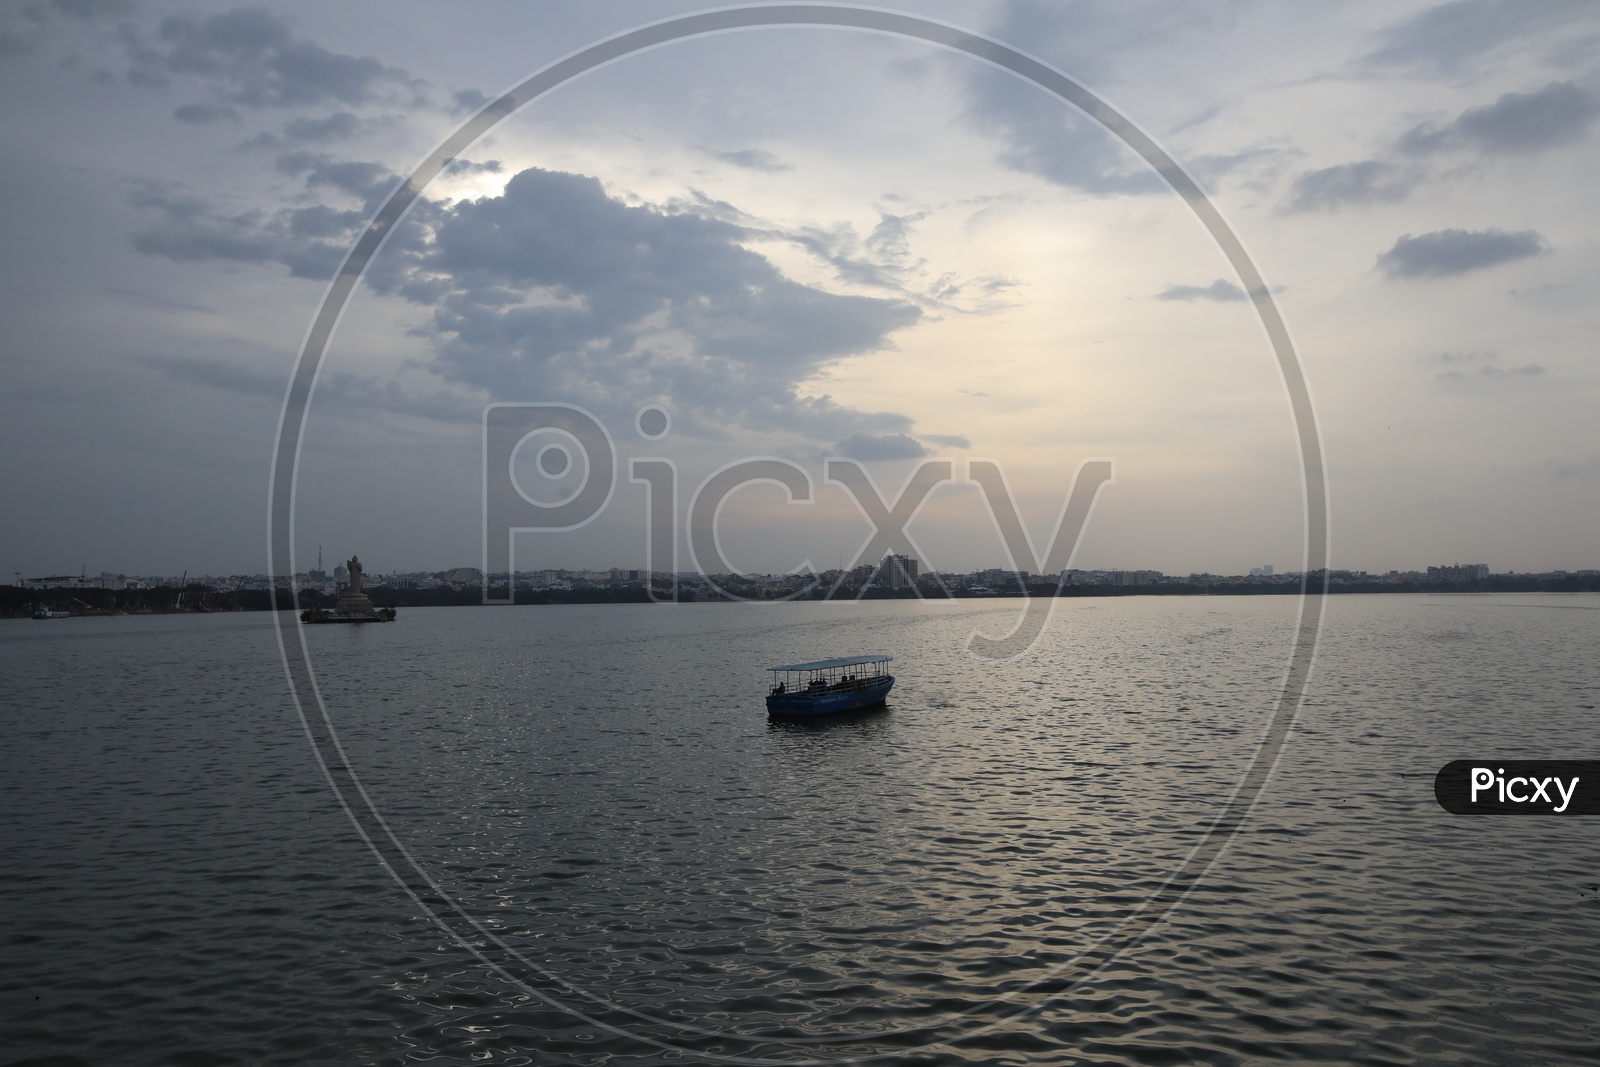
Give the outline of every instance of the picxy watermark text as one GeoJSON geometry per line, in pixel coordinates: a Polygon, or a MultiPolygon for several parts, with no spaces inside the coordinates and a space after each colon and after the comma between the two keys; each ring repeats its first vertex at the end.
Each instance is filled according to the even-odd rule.
{"type": "Polygon", "coordinates": [[[1600,782],[1600,760],[1537,761],[1533,760],[1456,760],[1444,766],[1436,775],[1434,790],[1439,805],[1452,814],[1504,815],[1600,815],[1600,791],[1590,785],[1600,782]]]}
{"type": "MultiPolygon", "coordinates": [[[[516,534],[578,530],[602,516],[618,488],[620,466],[613,434],[594,414],[570,404],[542,403],[490,403],[483,419],[483,565],[485,574],[515,572],[516,534]],[[537,464],[519,480],[514,457],[531,440],[536,442],[537,464]],[[543,477],[560,486],[556,491],[524,483],[543,477]]],[[[726,600],[747,599],[714,578],[735,572],[723,548],[718,521],[723,506],[739,488],[767,482],[785,489],[790,505],[807,505],[817,498],[812,473],[790,459],[768,456],[744,458],[718,467],[685,496],[677,463],[666,456],[638,456],[627,462],[628,482],[642,487],[647,502],[641,543],[648,572],[668,576],[649,585],[653,600],[676,602],[676,576],[687,562],[726,600]]],[[[1112,459],[1087,459],[1078,466],[1042,556],[1024,526],[1014,494],[999,462],[974,459],[965,463],[964,480],[976,485],[1015,568],[1033,573],[1067,571],[1100,490],[1114,479],[1112,459]]],[[[841,573],[895,555],[927,557],[914,546],[906,529],[938,486],[957,481],[956,463],[931,458],[920,463],[897,494],[885,494],[862,464],[850,458],[828,458],[823,465],[823,481],[844,489],[873,530],[841,573]]],[[[1024,653],[1040,636],[1054,607],[1053,598],[1026,598],[1016,624],[1004,635],[971,634],[967,648],[986,659],[1008,659],[1024,653]]],[[[634,423],[640,437],[654,444],[666,435],[671,417],[654,404],[641,410],[634,423]]],[[[484,603],[510,603],[514,591],[507,585],[503,597],[485,583],[484,603]]],[[[824,580],[816,574],[788,598],[810,595],[824,580]]]]}

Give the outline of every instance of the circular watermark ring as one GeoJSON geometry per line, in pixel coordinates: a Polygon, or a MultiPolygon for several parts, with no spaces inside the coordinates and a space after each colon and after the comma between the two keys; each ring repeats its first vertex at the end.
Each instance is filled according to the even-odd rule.
{"type": "Polygon", "coordinates": [[[692,38],[755,28],[814,27],[869,31],[925,42],[981,61],[1049,92],[1091,118],[1145,160],[1188,205],[1237,274],[1267,335],[1293,415],[1304,496],[1304,566],[1291,653],[1273,709],[1243,776],[1196,846],[1160,886],[1098,942],[1023,989],[989,1001],[985,1021],[948,1036],[933,1031],[974,1016],[976,1007],[914,1027],[879,1032],[805,1036],[744,1034],[648,1015],[573,986],[506,943],[467,912],[417,861],[377,808],[349,761],[317,683],[303,624],[291,629],[277,610],[272,615],[291,697],[323,775],[358,834],[417,907],[485,966],[541,1001],[602,1030],[669,1052],[710,1062],[823,1066],[894,1058],[993,1032],[1074,992],[1141,940],[1196,888],[1248,817],[1279,761],[1308,685],[1323,616],[1328,554],[1328,497],[1320,435],[1307,380],[1271,291],[1238,238],[1192,177],[1152,138],[1114,107],[1061,71],[1004,43],[943,23],[898,12],[831,4],[783,3],[736,7],[676,17],[618,34],[555,61],[491,101],[442,141],[386,199],[353,245],[325,292],[305,337],[282,405],[269,482],[268,561],[270,575],[293,573],[295,489],[310,401],[339,319],[370,262],[421,192],[467,147],[525,105],[585,73],[640,52],[692,38]],[[894,1037],[894,1050],[804,1060],[722,1052],[727,1044],[779,1046],[866,1045],[894,1037]],[[642,1032],[629,1026],[651,1027],[676,1038],[642,1032]]]}

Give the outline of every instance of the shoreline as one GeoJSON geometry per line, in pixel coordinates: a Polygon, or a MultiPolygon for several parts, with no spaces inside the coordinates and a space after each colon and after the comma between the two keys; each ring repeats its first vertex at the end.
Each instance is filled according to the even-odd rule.
{"type": "MultiPolygon", "coordinates": [[[[833,597],[731,597],[705,594],[705,587],[690,587],[677,599],[653,595],[642,586],[572,590],[517,589],[514,604],[482,602],[481,586],[469,586],[459,590],[404,590],[379,587],[367,589],[375,607],[403,609],[419,607],[475,607],[703,603],[761,603],[908,600],[998,601],[1044,596],[1062,598],[1240,596],[1299,596],[1301,583],[1214,582],[1119,586],[1069,586],[1035,585],[1028,589],[980,595],[877,591],[833,597]]],[[[103,617],[202,614],[328,608],[335,599],[304,590],[298,599],[287,590],[251,590],[219,591],[201,587],[179,590],[167,587],[115,593],[101,590],[29,590],[0,587],[0,618],[31,618],[36,604],[46,604],[67,612],[69,617],[103,617]],[[180,591],[188,603],[178,604],[180,591]]],[[[1600,592],[1600,576],[1541,577],[1505,575],[1472,582],[1330,583],[1324,593],[1341,596],[1600,592]]]]}

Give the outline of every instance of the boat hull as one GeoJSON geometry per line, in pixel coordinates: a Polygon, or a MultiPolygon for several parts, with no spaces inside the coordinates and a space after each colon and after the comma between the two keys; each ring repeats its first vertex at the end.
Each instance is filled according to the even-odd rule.
{"type": "Polygon", "coordinates": [[[767,695],[767,710],[771,717],[804,718],[841,713],[881,705],[895,682],[894,676],[885,675],[872,684],[844,689],[826,688],[819,692],[800,690],[793,692],[775,693],[767,695]]]}

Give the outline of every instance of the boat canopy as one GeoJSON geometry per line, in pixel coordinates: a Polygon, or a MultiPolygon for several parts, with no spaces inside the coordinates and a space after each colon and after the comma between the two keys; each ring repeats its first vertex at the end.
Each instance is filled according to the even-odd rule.
{"type": "Polygon", "coordinates": [[[886,655],[869,655],[816,661],[791,665],[770,667],[770,671],[816,671],[867,664],[878,664],[891,661],[894,657],[886,655]]]}

